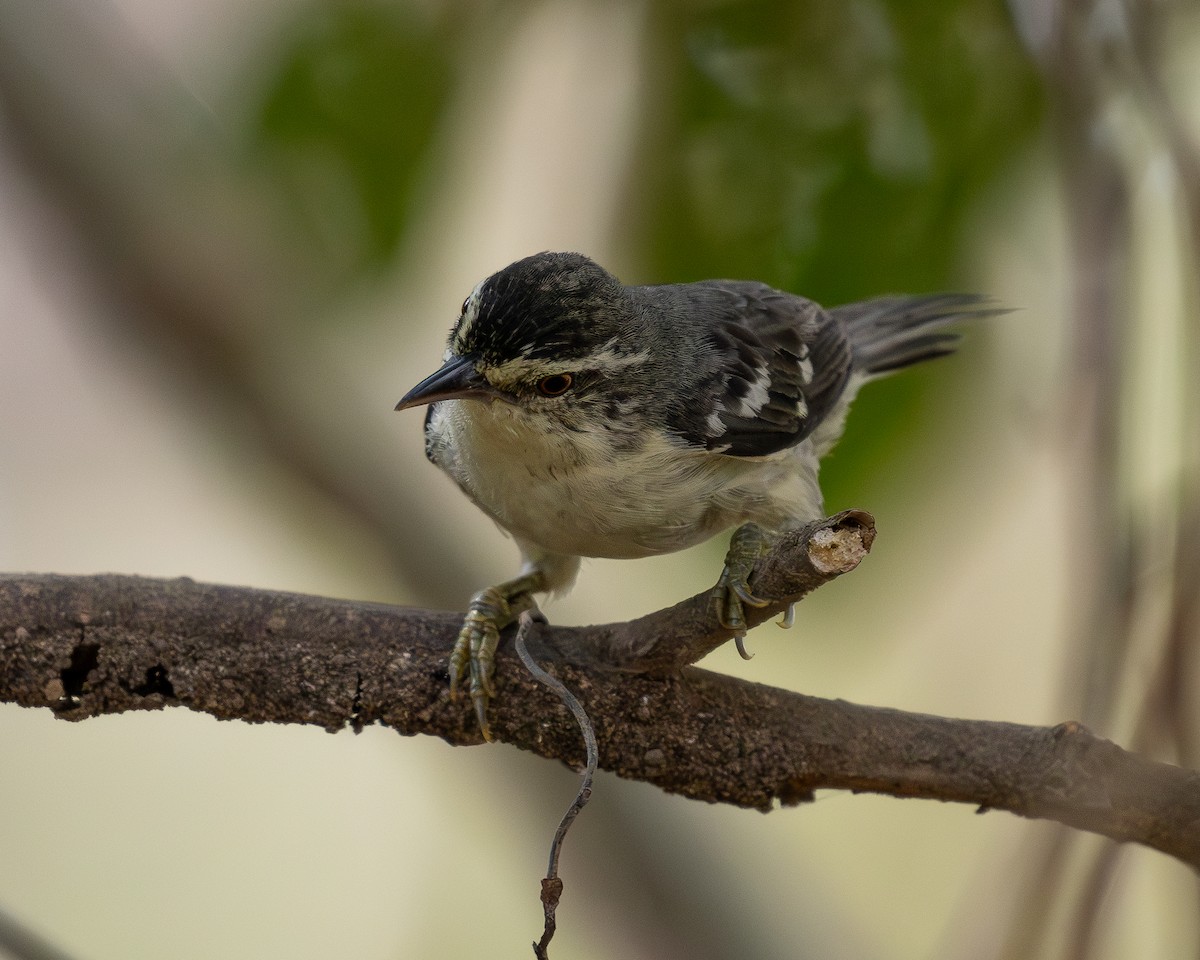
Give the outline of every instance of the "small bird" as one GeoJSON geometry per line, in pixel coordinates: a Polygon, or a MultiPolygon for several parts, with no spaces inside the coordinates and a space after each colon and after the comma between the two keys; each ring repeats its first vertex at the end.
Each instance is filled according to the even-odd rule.
{"type": "Polygon", "coordinates": [[[754,567],[776,536],[824,516],[818,463],[841,436],[850,404],[864,383],[906,366],[953,352],[959,337],[947,327],[961,320],[1000,313],[979,295],[889,296],[830,309],[759,282],[717,280],[671,285],[627,286],[581,253],[543,252],[515,262],[477,284],[452,328],[442,367],[408,391],[395,409],[426,405],[425,454],[518,544],[523,562],[519,576],[474,595],[450,659],[451,695],[467,677],[481,732],[490,740],[486,714],[500,632],[535,604],[534,594],[570,589],[583,557],[636,558],[682,550],[738,524],[714,597],[719,621],[734,634],[744,657],[745,606],[766,606],[747,584],[754,567]]]}

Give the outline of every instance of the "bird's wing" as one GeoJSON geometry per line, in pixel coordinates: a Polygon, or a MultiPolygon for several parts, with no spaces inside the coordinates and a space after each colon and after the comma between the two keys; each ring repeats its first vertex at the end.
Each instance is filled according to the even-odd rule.
{"type": "Polygon", "coordinates": [[[852,364],[850,345],[842,322],[814,302],[755,282],[713,281],[691,285],[699,301],[700,314],[710,320],[707,336],[718,356],[715,373],[701,387],[699,399],[707,413],[701,428],[686,432],[683,439],[724,455],[752,457],[768,455],[797,444],[810,434],[828,413],[844,389],[852,364]]]}

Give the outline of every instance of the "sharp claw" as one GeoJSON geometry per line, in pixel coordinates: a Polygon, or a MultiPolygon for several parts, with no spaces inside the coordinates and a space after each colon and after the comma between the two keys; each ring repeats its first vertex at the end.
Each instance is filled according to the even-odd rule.
{"type": "Polygon", "coordinates": [[[783,629],[789,629],[794,625],[795,617],[794,604],[789,604],[776,625],[783,629]]]}
{"type": "Polygon", "coordinates": [[[769,606],[770,601],[759,598],[750,592],[747,586],[740,582],[735,581],[730,584],[729,588],[742,602],[758,608],[769,606]]]}
{"type": "Polygon", "coordinates": [[[753,658],[754,654],[747,651],[744,644],[745,638],[745,634],[740,634],[735,637],[735,645],[740,656],[745,660],[749,660],[753,658]]]}
{"type": "Polygon", "coordinates": [[[476,716],[481,733],[485,741],[489,742],[493,742],[493,740],[487,718],[488,695],[479,690],[472,692],[472,699],[476,716]]]}
{"type": "Polygon", "coordinates": [[[520,613],[534,607],[533,594],[545,590],[544,574],[537,569],[506,583],[480,591],[471,600],[449,660],[450,697],[455,700],[461,687],[468,688],[480,730],[485,740],[492,741],[492,736],[486,717],[489,701],[497,696],[494,681],[496,651],[500,640],[500,631],[515,620],[520,613]]]}

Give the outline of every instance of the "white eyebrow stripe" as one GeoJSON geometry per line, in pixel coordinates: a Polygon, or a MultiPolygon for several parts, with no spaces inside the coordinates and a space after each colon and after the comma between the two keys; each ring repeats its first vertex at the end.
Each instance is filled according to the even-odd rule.
{"type": "Polygon", "coordinates": [[[649,352],[645,351],[634,354],[619,353],[607,346],[602,351],[585,357],[571,360],[535,359],[520,356],[490,369],[488,373],[489,379],[498,384],[510,384],[558,374],[575,373],[582,370],[610,374],[630,366],[646,362],[650,357],[649,352]]]}
{"type": "Polygon", "coordinates": [[[650,359],[650,353],[645,350],[634,353],[621,352],[617,348],[617,341],[613,339],[604,344],[597,352],[581,360],[580,367],[587,369],[593,369],[603,372],[610,372],[645,363],[650,359]]]}

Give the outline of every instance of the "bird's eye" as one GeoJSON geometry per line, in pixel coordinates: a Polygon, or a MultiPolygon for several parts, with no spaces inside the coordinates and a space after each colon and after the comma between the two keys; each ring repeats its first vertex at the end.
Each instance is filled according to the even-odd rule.
{"type": "Polygon", "coordinates": [[[573,384],[573,375],[568,373],[547,376],[537,382],[536,386],[539,393],[547,397],[556,397],[565,394],[573,384]]]}

